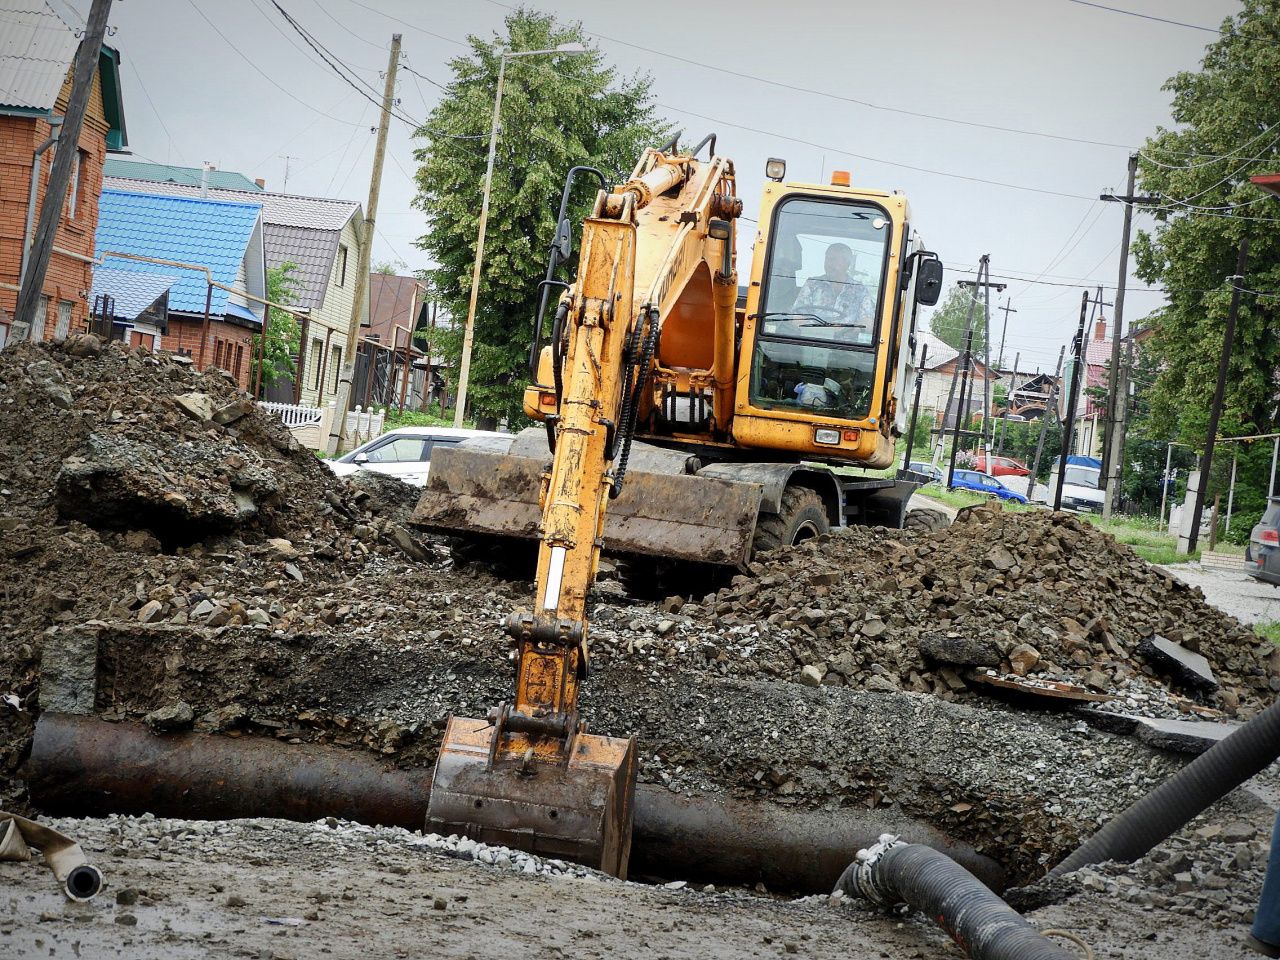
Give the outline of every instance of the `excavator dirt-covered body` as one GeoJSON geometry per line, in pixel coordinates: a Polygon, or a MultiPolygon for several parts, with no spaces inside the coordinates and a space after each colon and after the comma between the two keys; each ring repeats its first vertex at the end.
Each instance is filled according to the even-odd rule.
{"type": "Polygon", "coordinates": [[[625,877],[636,767],[634,740],[589,734],[576,706],[588,656],[587,596],[604,549],[635,556],[742,567],[756,546],[790,544],[852,521],[900,525],[913,480],[842,474],[842,466],[888,467],[905,412],[901,397],[917,303],[934,302],[941,278],[936,258],[920,249],[903,196],[840,186],[768,183],[762,202],[750,283],[739,305],[735,236],[741,209],[732,162],[714,154],[714,136],[689,152],[647,150],[628,182],[599,193],[582,229],[578,271],[571,284],[555,280],[556,267],[569,254],[572,232],[565,214],[575,171],[569,174],[543,295],[560,288],[549,345],[540,349],[543,308],[535,321],[534,380],[525,392],[525,412],[546,425],[504,441],[492,439],[437,452],[414,522],[437,532],[538,541],[533,605],[512,615],[505,626],[516,646],[516,696],[481,719],[451,716],[436,768],[427,821],[429,829],[564,857],[625,877]],[[694,159],[709,142],[711,159],[694,159]]]}

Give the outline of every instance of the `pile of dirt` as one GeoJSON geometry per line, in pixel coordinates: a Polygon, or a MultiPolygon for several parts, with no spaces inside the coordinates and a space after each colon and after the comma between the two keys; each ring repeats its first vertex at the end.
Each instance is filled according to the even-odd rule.
{"type": "MultiPolygon", "coordinates": [[[[378,752],[403,764],[432,764],[447,713],[477,716],[509,696],[513,670],[501,620],[532,596],[529,583],[497,579],[478,565],[454,570],[443,543],[406,527],[414,492],[397,481],[371,476],[341,481],[219,372],[198,373],[180,358],[74,338],[63,346],[20,344],[0,354],[0,694],[12,696],[0,710],[0,802],[22,801],[17,776],[39,708],[40,658],[88,631],[98,659],[95,712],[103,717],[301,741],[325,741],[378,752]]],[[[1162,681],[1136,645],[1156,633],[1200,649],[1218,671],[1222,706],[1235,691],[1242,714],[1256,705],[1275,672],[1235,624],[1101,534],[1067,517],[978,513],[937,535],[860,529],[768,556],[716,595],[651,603],[628,597],[614,581],[599,584],[590,603],[593,672],[582,706],[596,731],[640,736],[640,778],[682,792],[718,792],[805,807],[887,807],[928,821],[1030,875],[1177,768],[1181,759],[1064,717],[1026,716],[975,697],[956,667],[920,653],[935,636],[990,645],[1010,671],[1020,644],[1037,648],[1037,671],[1162,681]],[[1075,644],[1094,662],[1077,664],[1075,644]]]]}
{"type": "Polygon", "coordinates": [[[434,545],[404,527],[415,499],[410,488],[386,477],[365,476],[354,482],[339,481],[315,455],[298,444],[278,418],[265,413],[224,373],[196,371],[188,358],[121,346],[84,334],[60,344],[19,343],[0,352],[0,571],[0,687],[8,707],[0,707],[0,801],[12,793],[12,777],[26,750],[36,705],[41,633],[52,626],[108,621],[226,624],[279,622],[285,608],[271,602],[270,577],[253,572],[255,556],[270,555],[276,577],[296,583],[310,575],[325,586],[349,581],[372,559],[386,564],[432,555],[434,545]]]}
{"type": "Polygon", "coordinates": [[[787,677],[812,685],[847,685],[874,690],[923,692],[949,699],[973,695],[972,671],[1071,682],[1096,693],[1117,695],[1114,706],[1155,713],[1165,710],[1210,713],[1199,704],[1247,717],[1280,690],[1280,651],[1236,620],[1206,603],[1201,591],[1146,563],[1114,538],[1074,516],[1046,511],[1015,513],[985,508],[962,512],[955,525],[929,535],[865,527],[810,541],[792,550],[761,555],[750,577],[737,577],[731,585],[693,604],[675,596],[663,603],[669,619],[655,631],[670,643],[719,661],[725,673],[787,677]],[[1175,662],[1157,647],[1204,656],[1212,670],[1213,681],[1175,662]]]}

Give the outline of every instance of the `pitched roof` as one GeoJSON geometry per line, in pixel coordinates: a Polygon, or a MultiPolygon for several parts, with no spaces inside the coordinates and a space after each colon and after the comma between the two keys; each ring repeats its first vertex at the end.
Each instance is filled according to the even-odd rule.
{"type": "Polygon", "coordinates": [[[917,330],[915,336],[917,347],[915,362],[919,362],[922,348],[927,348],[927,353],[925,357],[926,369],[934,369],[954,359],[959,355],[959,351],[949,345],[932,333],[926,330],[917,330]]]}
{"type": "MultiPolygon", "coordinates": [[[[115,316],[131,321],[148,308],[179,280],[178,274],[146,273],[110,267],[98,266],[93,271],[91,302],[101,295],[109,295],[115,300],[115,316]]],[[[155,267],[159,271],[165,268],[155,267]]]]}
{"type": "Polygon", "coordinates": [[[1112,350],[1111,339],[1089,339],[1086,344],[1086,363],[1090,366],[1108,366],[1111,360],[1112,350]]]}
{"type": "MultiPolygon", "coordinates": [[[[212,188],[208,192],[209,199],[261,204],[264,224],[264,248],[269,268],[291,261],[299,266],[294,276],[299,282],[296,306],[312,309],[322,308],[341,232],[349,220],[360,215],[362,207],[356,202],[259,191],[212,188]]],[[[113,189],[177,196],[200,197],[202,193],[200,186],[171,182],[159,183],[116,176],[104,177],[104,186],[113,189]]]]}
{"type": "Polygon", "coordinates": [[[12,0],[7,6],[0,21],[0,103],[7,106],[43,112],[53,107],[61,90],[78,45],[75,32],[84,28],[84,19],[64,0],[12,0]]]}
{"type": "MultiPolygon", "coordinates": [[[[259,205],[156,195],[103,189],[100,201],[98,227],[95,239],[96,253],[121,252],[207,266],[216,281],[234,286],[247,246],[261,215],[259,205]]],[[[206,292],[205,273],[110,257],[104,265],[114,269],[142,273],[176,273],[180,276],[170,291],[170,310],[203,314],[206,292]]],[[[226,313],[228,292],[214,287],[211,308],[215,316],[226,313]]]]}
{"type": "MultiPolygon", "coordinates": [[[[108,157],[104,166],[104,177],[121,177],[157,183],[172,183],[200,187],[203,171],[199,168],[162,164],[108,157]]],[[[240,173],[211,169],[208,173],[208,183],[212,186],[256,192],[262,191],[256,182],[240,173]]]]}
{"type": "Polygon", "coordinates": [[[369,280],[369,294],[370,298],[369,323],[372,332],[385,333],[388,338],[395,323],[410,327],[415,318],[410,316],[409,311],[413,308],[416,289],[421,282],[412,277],[373,273],[369,280]]]}

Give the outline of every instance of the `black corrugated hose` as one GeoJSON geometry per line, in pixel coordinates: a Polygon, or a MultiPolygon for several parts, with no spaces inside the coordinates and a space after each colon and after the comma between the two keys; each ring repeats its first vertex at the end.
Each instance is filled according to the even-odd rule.
{"type": "Polygon", "coordinates": [[[883,835],[873,848],[859,852],[858,857],[842,874],[836,888],[887,907],[903,902],[933,919],[973,960],[1074,960],[1075,956],[1051,942],[969,872],[942,853],[924,845],[903,843],[891,835],[883,835]]]}
{"type": "Polygon", "coordinates": [[[1277,702],[1211,748],[1112,820],[1050,872],[1049,876],[1055,877],[1092,864],[1109,860],[1131,862],[1141,857],[1223,796],[1274,762],[1280,754],[1280,702],[1277,702]]]}

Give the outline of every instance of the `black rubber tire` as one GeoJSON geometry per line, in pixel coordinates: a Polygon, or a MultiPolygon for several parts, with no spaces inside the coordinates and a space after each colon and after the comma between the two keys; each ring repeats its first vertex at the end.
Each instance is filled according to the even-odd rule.
{"type": "Polygon", "coordinates": [[[930,532],[944,529],[950,526],[951,520],[943,511],[930,508],[917,508],[908,511],[903,524],[903,529],[915,531],[930,532]]]}
{"type": "Polygon", "coordinates": [[[808,539],[830,533],[830,524],[826,509],[818,493],[808,488],[793,486],[784,490],[778,514],[763,514],[758,518],[753,545],[753,554],[782,547],[789,547],[808,539]]]}

